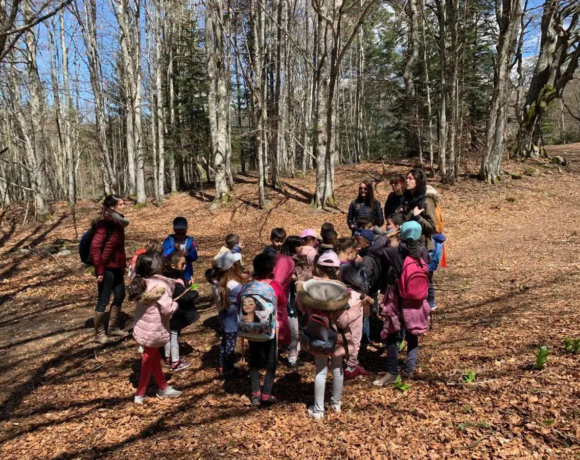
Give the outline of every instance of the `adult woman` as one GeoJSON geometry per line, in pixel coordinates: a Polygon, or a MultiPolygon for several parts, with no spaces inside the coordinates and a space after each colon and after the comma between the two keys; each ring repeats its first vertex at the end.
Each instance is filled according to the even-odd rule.
{"type": "Polygon", "coordinates": [[[433,243],[430,236],[436,232],[435,219],[436,221],[435,209],[436,205],[433,191],[436,193],[432,187],[428,187],[432,190],[428,194],[426,179],[423,169],[415,168],[408,172],[406,176],[406,189],[401,206],[398,210],[405,214],[407,221],[415,221],[421,225],[422,235],[418,243],[429,250],[433,249],[433,243]]]}
{"type": "Polygon", "coordinates": [[[380,227],[384,224],[383,210],[378,200],[375,199],[373,185],[369,180],[359,183],[359,193],[357,199],[351,202],[347,218],[347,223],[349,227],[354,233],[357,228],[357,223],[358,219],[363,218],[370,220],[375,226],[380,227]]]}
{"type": "Polygon", "coordinates": [[[108,335],[124,337],[129,334],[118,328],[117,321],[125,295],[124,275],[126,266],[125,243],[125,229],[129,223],[123,214],[125,207],[124,201],[118,195],[109,195],[104,200],[101,215],[94,221],[95,230],[90,251],[97,279],[98,289],[98,297],[94,316],[95,334],[95,341],[104,344],[111,342],[104,329],[105,311],[112,293],[113,297],[109,322],[108,335]]]}

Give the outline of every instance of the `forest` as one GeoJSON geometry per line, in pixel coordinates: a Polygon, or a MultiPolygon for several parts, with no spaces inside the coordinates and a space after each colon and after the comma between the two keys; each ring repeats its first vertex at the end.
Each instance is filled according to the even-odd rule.
{"type": "Polygon", "coordinates": [[[580,141],[580,86],[577,69],[580,58],[580,4],[573,0],[412,0],[402,1],[356,0],[117,0],[110,2],[91,0],[2,0],[0,10],[0,207],[31,202],[38,221],[50,217],[50,202],[100,197],[111,191],[134,199],[138,205],[160,201],[170,193],[201,188],[210,181],[216,184],[215,208],[228,204],[234,185],[233,174],[255,170],[258,178],[259,207],[267,206],[269,191],[281,188],[283,177],[298,177],[315,168],[316,188],[312,204],[316,208],[336,208],[334,166],[384,158],[411,157],[444,183],[453,184],[465,172],[464,159],[478,159],[480,178],[491,185],[500,179],[502,159],[546,156],[545,145],[580,141]]]}

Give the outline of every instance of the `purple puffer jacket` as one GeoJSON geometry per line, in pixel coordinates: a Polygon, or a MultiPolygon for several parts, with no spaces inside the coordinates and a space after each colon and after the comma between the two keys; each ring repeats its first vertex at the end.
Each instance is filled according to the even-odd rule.
{"type": "Polygon", "coordinates": [[[424,334],[428,329],[428,320],[430,309],[428,302],[426,300],[420,301],[413,301],[405,300],[402,306],[396,291],[395,287],[390,285],[385,293],[381,307],[381,316],[383,320],[383,329],[381,333],[381,338],[386,339],[387,335],[396,333],[403,329],[414,335],[418,336],[424,334]]]}
{"type": "Polygon", "coordinates": [[[146,279],[147,288],[140,301],[137,302],[135,309],[133,335],[137,343],[144,347],[160,347],[165,345],[169,340],[169,325],[170,319],[173,314],[178,308],[178,304],[172,300],[175,284],[175,280],[169,279],[158,274],[146,279]]]}

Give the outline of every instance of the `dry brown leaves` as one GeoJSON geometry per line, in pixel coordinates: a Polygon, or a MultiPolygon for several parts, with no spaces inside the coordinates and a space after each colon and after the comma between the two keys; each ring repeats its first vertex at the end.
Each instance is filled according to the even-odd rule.
{"type": "MultiPolygon", "coordinates": [[[[342,415],[330,414],[322,424],[307,418],[306,405],[312,402],[314,369],[311,363],[296,373],[279,366],[274,392],[284,403],[268,411],[255,410],[248,402],[248,382],[223,382],[215,379],[218,342],[215,314],[208,306],[208,288],[201,276],[229,232],[239,233],[245,241],[245,263],[266,244],[270,228],[283,225],[290,235],[331,220],[346,235],[345,213],[313,212],[308,205],[314,177],[286,180],[285,193],[270,193],[271,211],[256,210],[257,190],[254,177],[242,177],[236,187],[236,200],[226,209],[209,212],[209,203],[185,193],[169,198],[164,206],[130,211],[129,244],[131,251],[151,238],[163,239],[176,215],[186,215],[201,252],[197,280],[202,286],[202,320],[184,333],[186,358],[193,364],[187,371],[171,375],[171,383],[185,392],[180,400],[167,402],[150,397],[142,408],[131,403],[141,362],[134,342],[129,340],[104,349],[91,343],[91,319],[95,292],[94,279],[82,271],[76,255],[59,259],[22,254],[19,249],[46,245],[56,238],[73,238],[84,230],[97,207],[85,202],[77,212],[77,230],[65,205],[57,207],[53,222],[21,228],[5,219],[2,230],[5,242],[0,263],[0,386],[0,453],[3,458],[86,458],[112,456],[127,458],[175,457],[180,458],[498,458],[575,458],[580,450],[580,357],[563,351],[564,337],[580,337],[578,318],[580,191],[575,169],[548,174],[549,167],[536,166],[543,172],[539,177],[505,181],[495,188],[469,179],[451,187],[440,187],[447,224],[449,268],[436,274],[439,306],[434,329],[421,340],[419,378],[406,393],[372,386],[373,376],[345,383],[342,415]],[[532,370],[536,349],[545,343],[551,353],[545,370],[532,370]],[[474,383],[462,384],[465,369],[476,371],[474,383]]],[[[345,211],[358,183],[372,170],[379,176],[381,164],[337,168],[337,195],[345,211]]],[[[384,370],[384,357],[376,346],[360,357],[364,367],[376,372],[384,370]]],[[[505,166],[511,172],[524,169],[525,165],[512,163],[505,166]]],[[[580,159],[569,152],[557,152],[573,160],[580,159]]],[[[124,309],[131,315],[132,307],[128,302],[124,309]]]]}

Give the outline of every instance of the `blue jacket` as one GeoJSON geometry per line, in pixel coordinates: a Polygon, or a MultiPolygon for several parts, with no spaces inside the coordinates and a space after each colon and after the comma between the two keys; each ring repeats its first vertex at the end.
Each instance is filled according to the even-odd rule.
{"type": "Polygon", "coordinates": [[[438,233],[436,234],[432,234],[431,237],[434,245],[434,249],[428,252],[431,258],[431,262],[428,265],[428,269],[432,272],[437,270],[439,264],[443,253],[443,247],[446,240],[445,235],[438,233]]]}
{"type": "MultiPolygon", "coordinates": [[[[198,259],[197,248],[196,244],[193,238],[194,237],[186,236],[185,245],[186,257],[186,268],[184,274],[184,281],[190,281],[193,277],[194,271],[193,267],[193,263],[198,259]]],[[[174,235],[169,235],[165,240],[163,244],[163,257],[166,257],[175,252],[175,246],[174,235]]]]}
{"type": "Polygon", "coordinates": [[[384,223],[383,210],[378,200],[375,200],[375,205],[367,206],[365,202],[358,199],[358,198],[350,203],[347,219],[347,225],[356,227],[358,218],[367,218],[371,220],[375,226],[381,227],[384,223]]]}

